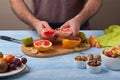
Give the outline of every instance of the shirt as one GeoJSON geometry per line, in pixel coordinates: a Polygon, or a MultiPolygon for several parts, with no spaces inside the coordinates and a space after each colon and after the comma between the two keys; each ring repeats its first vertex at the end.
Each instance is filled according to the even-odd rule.
{"type": "Polygon", "coordinates": [[[33,0],[33,5],[35,18],[36,16],[38,19],[46,21],[50,23],[58,23],[65,22],[76,16],[82,9],[85,3],[85,0],[33,0]]]}

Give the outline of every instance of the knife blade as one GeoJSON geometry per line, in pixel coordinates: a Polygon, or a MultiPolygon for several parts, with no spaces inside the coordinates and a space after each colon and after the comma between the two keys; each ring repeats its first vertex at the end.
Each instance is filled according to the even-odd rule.
{"type": "Polygon", "coordinates": [[[1,34],[0,39],[13,42],[20,43],[22,44],[22,41],[8,36],[4,36],[2,35],[1,34]]]}

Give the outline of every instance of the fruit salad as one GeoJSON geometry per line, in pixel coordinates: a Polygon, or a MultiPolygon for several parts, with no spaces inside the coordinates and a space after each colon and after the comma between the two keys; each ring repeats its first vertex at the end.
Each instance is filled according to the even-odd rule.
{"type": "Polygon", "coordinates": [[[103,54],[109,57],[115,58],[119,58],[120,56],[120,45],[117,45],[117,46],[105,48],[103,51],[103,54]]]}

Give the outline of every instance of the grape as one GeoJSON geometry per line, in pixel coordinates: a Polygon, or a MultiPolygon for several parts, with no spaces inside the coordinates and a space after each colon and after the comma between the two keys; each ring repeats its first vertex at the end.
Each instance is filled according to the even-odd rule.
{"type": "Polygon", "coordinates": [[[21,61],[24,65],[25,64],[27,63],[27,59],[23,57],[22,59],[21,57],[21,61]]]}
{"type": "Polygon", "coordinates": [[[14,60],[10,61],[12,62],[9,62],[9,64],[14,64],[14,60]]]}
{"type": "Polygon", "coordinates": [[[10,71],[18,69],[16,68],[19,67],[23,64],[21,63],[26,64],[27,60],[25,57],[21,57],[23,58],[15,58],[10,62],[8,63],[8,67],[7,71],[10,71]]]}
{"type": "Polygon", "coordinates": [[[14,60],[14,64],[18,66],[19,68],[22,64],[23,63],[19,60],[21,59],[16,58],[14,60]]]}
{"type": "Polygon", "coordinates": [[[17,68],[18,67],[14,64],[9,64],[8,66],[8,70],[16,70],[17,68]]]}

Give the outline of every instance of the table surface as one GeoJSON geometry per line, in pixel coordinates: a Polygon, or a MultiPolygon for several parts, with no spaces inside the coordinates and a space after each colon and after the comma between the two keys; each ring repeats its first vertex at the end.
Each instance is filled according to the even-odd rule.
{"type": "MultiPolygon", "coordinates": [[[[3,40],[0,40],[0,52],[1,50],[4,54],[8,54],[10,53],[16,55],[23,55],[28,59],[27,66],[29,67],[29,71],[25,73],[20,74],[11,76],[4,78],[0,79],[1,80],[120,80],[120,71],[113,71],[108,69],[103,66],[102,65],[102,70],[101,72],[97,74],[93,74],[89,73],[86,69],[80,69],[75,66],[74,61],[74,57],[78,55],[87,55],[89,53],[97,54],[101,54],[103,48],[91,48],[85,51],[79,52],[77,52],[70,54],[58,56],[47,58],[38,58],[30,57],[24,54],[21,50],[21,44],[7,41],[3,40]]],[[[0,30],[0,35],[4,35],[12,37],[18,39],[20,39],[31,36],[35,39],[40,39],[35,31],[27,30],[0,30]]],[[[104,33],[104,31],[102,30],[80,30],[83,32],[89,37],[92,35],[97,36],[103,35],[104,33]]]]}

